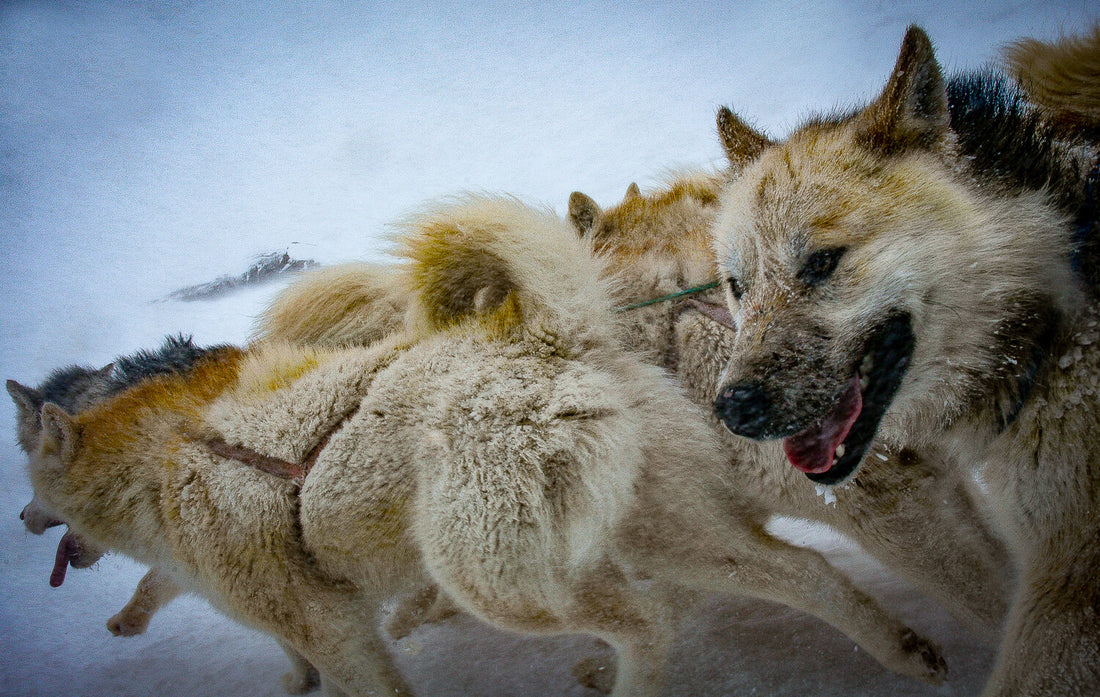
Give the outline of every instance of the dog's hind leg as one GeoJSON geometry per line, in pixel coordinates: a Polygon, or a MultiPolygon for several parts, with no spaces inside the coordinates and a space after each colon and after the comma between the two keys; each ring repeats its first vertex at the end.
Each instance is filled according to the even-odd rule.
{"type": "Polygon", "coordinates": [[[417,590],[413,595],[402,598],[385,625],[387,633],[395,640],[404,638],[415,629],[423,624],[430,624],[444,620],[458,613],[456,606],[445,594],[441,593],[437,585],[431,583],[417,590]]]}
{"type": "Polygon", "coordinates": [[[152,616],[163,606],[181,594],[182,590],[176,581],[158,568],[152,567],[140,581],[130,601],[117,613],[108,620],[107,625],[110,632],[116,636],[135,636],[143,633],[147,628],[152,616]]]}
{"type": "Polygon", "coordinates": [[[609,697],[655,697],[661,693],[667,668],[667,654],[674,636],[671,607],[662,601],[663,594],[658,592],[647,594],[633,588],[617,569],[600,570],[574,590],[575,612],[569,631],[582,631],[594,634],[612,646],[616,653],[614,685],[609,697]]]}
{"type": "Polygon", "coordinates": [[[328,602],[316,592],[310,599],[314,610],[311,617],[312,626],[307,644],[295,646],[320,672],[325,693],[331,695],[347,694],[353,697],[373,695],[412,696],[413,692],[399,672],[384,642],[379,625],[378,609],[383,599],[364,594],[354,593],[342,602],[328,602]]]}

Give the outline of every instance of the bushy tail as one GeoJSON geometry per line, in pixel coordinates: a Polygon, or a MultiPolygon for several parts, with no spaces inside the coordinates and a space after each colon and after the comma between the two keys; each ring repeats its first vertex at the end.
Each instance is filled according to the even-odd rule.
{"type": "Polygon", "coordinates": [[[350,263],[306,272],[277,296],[258,318],[253,334],[253,340],[290,343],[297,346],[336,347],[370,344],[402,327],[408,303],[408,293],[395,267],[363,263],[350,263]]]}
{"type": "Polygon", "coordinates": [[[1029,39],[1016,42],[1004,49],[1008,72],[1014,76],[1031,101],[1050,112],[1054,120],[1066,126],[1093,130],[1100,128],[1100,23],[1094,25],[1090,33],[1080,37],[1069,37],[1050,43],[1029,39]]]}
{"type": "Polygon", "coordinates": [[[602,268],[588,245],[568,224],[550,211],[537,210],[508,197],[471,196],[456,200],[405,221],[396,237],[398,254],[410,262],[405,269],[413,300],[412,316],[419,331],[437,331],[470,321],[490,331],[507,331],[524,322],[528,313],[548,311],[554,315],[555,332],[584,332],[609,314],[609,295],[601,278],[602,268]]]}

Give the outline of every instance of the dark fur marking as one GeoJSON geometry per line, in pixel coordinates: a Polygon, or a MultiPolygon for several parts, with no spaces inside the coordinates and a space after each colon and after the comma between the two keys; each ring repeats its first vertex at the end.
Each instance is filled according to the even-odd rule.
{"type": "Polygon", "coordinates": [[[1007,429],[1018,417],[1036,382],[1037,376],[1051,353],[1051,348],[1057,334],[1059,325],[1059,317],[1047,316],[1042,329],[1038,334],[1031,348],[1030,356],[1026,363],[1025,370],[1018,375],[1015,384],[1015,399],[1011,407],[1001,414],[1000,431],[1007,429]]]}
{"type": "Polygon", "coordinates": [[[206,348],[195,346],[192,337],[180,334],[166,337],[164,344],[156,351],[140,350],[130,355],[116,359],[114,370],[108,384],[109,393],[113,394],[124,390],[148,378],[159,375],[188,373],[200,359],[224,349],[228,345],[218,345],[206,348]]]}
{"type": "Polygon", "coordinates": [[[1068,153],[1072,146],[1085,144],[1084,140],[1067,140],[1064,130],[1045,119],[1042,113],[1031,105],[1022,91],[1003,76],[989,71],[959,75],[948,83],[947,89],[952,128],[956,134],[961,154],[970,160],[971,175],[988,182],[992,182],[1011,190],[1045,190],[1051,193],[1053,202],[1061,212],[1074,220],[1075,230],[1073,264],[1096,288],[1100,279],[1100,244],[1097,238],[1097,211],[1092,192],[1096,168],[1082,181],[1080,173],[1068,153]]]}

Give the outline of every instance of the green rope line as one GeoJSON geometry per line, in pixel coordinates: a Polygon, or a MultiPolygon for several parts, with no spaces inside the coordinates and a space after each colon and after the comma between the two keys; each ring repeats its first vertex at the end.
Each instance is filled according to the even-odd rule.
{"type": "Polygon", "coordinates": [[[632,304],[615,308],[614,312],[623,312],[632,310],[671,300],[688,295],[691,295],[706,291],[720,286],[721,281],[716,281],[691,288],[671,294],[632,304]]]}

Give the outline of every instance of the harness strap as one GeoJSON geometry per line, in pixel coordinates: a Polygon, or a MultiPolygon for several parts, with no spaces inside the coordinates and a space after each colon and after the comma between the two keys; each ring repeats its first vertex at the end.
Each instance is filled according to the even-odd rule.
{"type": "Polygon", "coordinates": [[[715,281],[667,295],[654,298],[636,303],[615,308],[613,312],[624,312],[645,307],[659,303],[673,300],[682,297],[696,294],[716,288],[720,285],[720,281],[715,281]]]}

